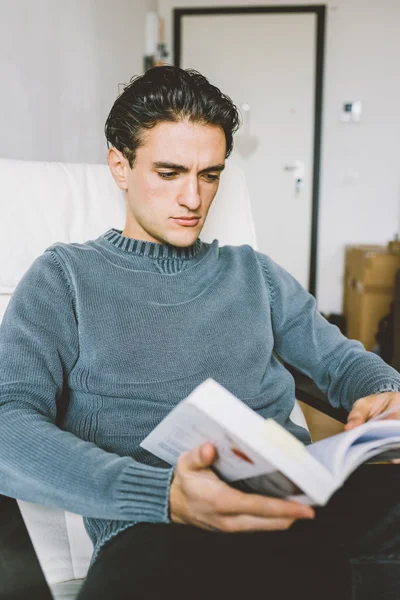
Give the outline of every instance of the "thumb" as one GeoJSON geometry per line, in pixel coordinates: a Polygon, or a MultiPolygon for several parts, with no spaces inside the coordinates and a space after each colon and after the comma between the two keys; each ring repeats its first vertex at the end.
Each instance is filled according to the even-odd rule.
{"type": "Polygon", "coordinates": [[[182,456],[185,467],[190,470],[196,471],[210,467],[217,457],[216,448],[210,443],[206,443],[197,447],[192,450],[187,452],[182,456]]]}

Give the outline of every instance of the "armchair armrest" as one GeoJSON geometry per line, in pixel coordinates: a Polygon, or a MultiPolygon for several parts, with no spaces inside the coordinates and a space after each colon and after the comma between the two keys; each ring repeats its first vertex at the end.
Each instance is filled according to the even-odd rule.
{"type": "Polygon", "coordinates": [[[302,373],[286,363],[286,367],[295,379],[295,390],[297,399],[314,408],[326,415],[334,419],[343,423],[347,423],[347,418],[348,412],[344,409],[337,409],[331,406],[326,395],[322,392],[319,389],[313,381],[302,373]]]}
{"type": "Polygon", "coordinates": [[[0,495],[0,600],[25,600],[30,597],[36,600],[54,600],[42,571],[26,527],[17,503],[15,499],[0,495]]]}

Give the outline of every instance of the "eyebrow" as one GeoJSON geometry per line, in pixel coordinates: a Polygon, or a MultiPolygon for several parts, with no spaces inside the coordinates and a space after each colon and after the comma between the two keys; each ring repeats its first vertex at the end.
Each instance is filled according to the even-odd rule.
{"type": "MultiPolygon", "coordinates": [[[[158,161],[153,163],[154,168],[166,168],[185,173],[189,172],[189,168],[183,165],[172,163],[170,162],[158,161]]],[[[225,168],[225,164],[218,164],[206,168],[200,171],[199,174],[206,173],[212,171],[217,171],[222,172],[225,168]]]]}

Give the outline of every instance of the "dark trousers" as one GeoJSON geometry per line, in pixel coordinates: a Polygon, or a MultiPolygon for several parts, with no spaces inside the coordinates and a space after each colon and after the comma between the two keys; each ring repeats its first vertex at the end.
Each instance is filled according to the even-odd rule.
{"type": "Polygon", "coordinates": [[[105,544],[91,568],[77,600],[160,599],[164,598],[192,600],[201,599],[246,599],[291,600],[304,597],[308,600],[400,600],[400,464],[362,465],[324,507],[317,508],[317,517],[310,521],[296,521],[288,530],[275,532],[231,533],[210,532],[186,525],[141,523],[127,529],[105,544]]]}

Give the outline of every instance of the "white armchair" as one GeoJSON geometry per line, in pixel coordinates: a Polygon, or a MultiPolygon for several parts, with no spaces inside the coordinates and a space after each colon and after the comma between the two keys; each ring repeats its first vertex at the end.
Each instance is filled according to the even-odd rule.
{"type": "MultiPolygon", "coordinates": [[[[125,201],[121,192],[115,184],[106,165],[93,165],[34,162],[0,159],[0,212],[2,228],[0,239],[0,322],[15,286],[37,256],[55,242],[80,242],[97,237],[111,227],[123,229],[125,218],[125,201]],[[25,244],[21,246],[20,239],[25,239],[25,244]]],[[[20,501],[19,506],[43,571],[56,599],[74,600],[87,572],[93,548],[83,525],[82,517],[57,508],[50,508],[20,501]]],[[[201,237],[205,242],[218,238],[221,244],[249,244],[255,247],[256,242],[247,189],[243,173],[235,159],[231,157],[227,162],[227,167],[221,179],[221,184],[201,237]]],[[[292,416],[293,421],[307,427],[301,410],[296,403],[292,416]]]]}

